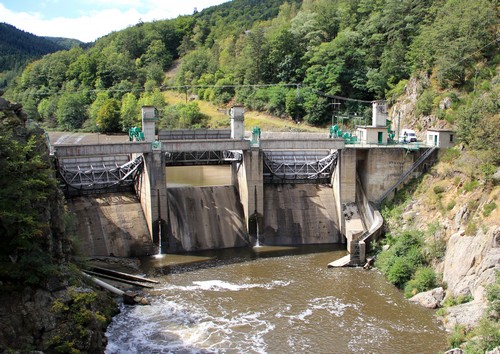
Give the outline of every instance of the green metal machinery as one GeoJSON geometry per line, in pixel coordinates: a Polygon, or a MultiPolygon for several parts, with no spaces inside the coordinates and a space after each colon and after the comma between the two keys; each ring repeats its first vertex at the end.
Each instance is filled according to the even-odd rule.
{"type": "Polygon", "coordinates": [[[145,139],[144,134],[139,127],[133,127],[129,129],[129,141],[144,141],[145,139]]]}
{"type": "Polygon", "coordinates": [[[353,144],[357,142],[357,137],[350,132],[344,132],[340,129],[338,125],[334,125],[330,127],[329,137],[332,138],[340,138],[344,139],[345,143],[348,144],[353,144]]]}
{"type": "Polygon", "coordinates": [[[392,128],[391,127],[392,121],[388,119],[386,119],[386,123],[388,134],[388,143],[396,143],[395,139],[395,131],[390,129],[392,128]]]}
{"type": "Polygon", "coordinates": [[[256,146],[258,146],[260,141],[261,131],[260,126],[259,128],[258,126],[253,128],[252,133],[251,145],[256,146]]]}

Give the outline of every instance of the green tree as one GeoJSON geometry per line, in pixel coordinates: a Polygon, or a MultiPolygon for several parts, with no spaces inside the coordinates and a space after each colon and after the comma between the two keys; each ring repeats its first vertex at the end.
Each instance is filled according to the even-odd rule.
{"type": "Polygon", "coordinates": [[[192,103],[178,105],[177,110],[178,108],[179,115],[178,128],[200,128],[204,126],[203,121],[204,116],[201,112],[196,102],[190,102],[192,103]]]}
{"type": "Polygon", "coordinates": [[[49,127],[54,129],[57,125],[57,104],[58,98],[53,96],[43,99],[38,105],[37,109],[38,113],[43,121],[49,127]]]}
{"type": "Polygon", "coordinates": [[[85,99],[82,94],[78,93],[63,93],[60,98],[57,105],[57,116],[58,126],[63,129],[68,130],[72,130],[81,128],[83,123],[87,119],[87,115],[86,104],[85,99]]]}
{"type": "Polygon", "coordinates": [[[53,272],[51,265],[53,260],[47,246],[48,220],[42,211],[46,209],[50,199],[57,187],[48,160],[40,156],[41,146],[34,135],[29,134],[26,142],[19,141],[19,138],[14,136],[10,128],[0,123],[1,130],[0,139],[0,280],[19,280],[31,284],[36,284],[53,272]]]}
{"type": "Polygon", "coordinates": [[[181,85],[191,85],[196,84],[198,79],[204,74],[209,73],[214,73],[216,64],[213,57],[209,51],[205,49],[199,49],[191,52],[186,55],[183,60],[181,66],[180,64],[179,71],[177,76],[178,84],[181,85]]]}
{"type": "Polygon", "coordinates": [[[493,41],[495,35],[494,31],[498,16],[495,1],[487,0],[468,1],[464,0],[448,1],[441,7],[437,9],[435,20],[424,26],[420,34],[411,45],[408,57],[413,66],[414,70],[422,70],[431,71],[436,64],[436,75],[442,87],[464,83],[466,68],[475,60],[492,54],[491,49],[486,46],[493,41]]]}
{"type": "Polygon", "coordinates": [[[120,112],[121,118],[121,129],[125,132],[132,127],[140,125],[140,108],[138,105],[138,101],[134,94],[130,93],[126,93],[123,97],[122,100],[120,112]]]}
{"type": "MultiPolygon", "coordinates": [[[[91,123],[91,126],[95,127],[99,126],[98,119],[99,112],[104,105],[105,105],[109,98],[107,92],[98,92],[96,97],[92,104],[91,104],[89,109],[88,112],[91,123]]],[[[103,127],[99,127],[99,132],[102,128],[103,127]]]]}
{"type": "Polygon", "coordinates": [[[164,44],[161,40],[157,39],[152,41],[149,45],[145,53],[140,57],[140,61],[143,66],[154,64],[159,65],[162,70],[165,70],[172,64],[173,58],[172,54],[168,52],[164,45],[164,44]]]}
{"type": "Polygon", "coordinates": [[[99,126],[99,130],[103,132],[108,133],[116,132],[120,131],[120,102],[112,97],[111,99],[107,99],[99,109],[97,113],[96,122],[99,126]]]}
{"type": "Polygon", "coordinates": [[[138,101],[138,107],[147,106],[152,106],[156,108],[159,114],[159,119],[161,119],[166,107],[166,103],[163,95],[161,91],[157,88],[150,92],[144,92],[141,96],[138,101]]]}

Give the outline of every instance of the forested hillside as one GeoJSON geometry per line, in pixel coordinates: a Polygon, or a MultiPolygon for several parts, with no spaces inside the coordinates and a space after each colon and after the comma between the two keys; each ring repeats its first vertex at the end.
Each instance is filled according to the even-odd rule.
{"type": "Polygon", "coordinates": [[[20,30],[13,26],[6,23],[0,23],[0,88],[5,87],[10,79],[19,74],[28,61],[39,58],[44,55],[77,46],[82,44],[80,41],[72,39],[49,37],[40,37],[24,31],[20,30]]]}
{"type": "Polygon", "coordinates": [[[77,48],[52,54],[30,65],[7,93],[10,98],[22,102],[29,115],[50,127],[62,129],[94,129],[98,125],[105,131],[126,130],[137,123],[139,105],[152,103],[165,113],[161,125],[167,127],[180,127],[202,124],[195,105],[185,113],[165,108],[159,88],[173,87],[221,105],[238,102],[253,110],[263,110],[284,118],[302,120],[314,125],[322,125],[329,121],[334,110],[362,115],[366,112],[367,103],[341,100],[341,106],[331,106],[336,96],[365,101],[388,98],[391,103],[402,91],[411,75],[427,78],[427,87],[422,87],[419,115],[439,114],[453,125],[462,119],[456,111],[462,104],[459,90],[467,94],[489,86],[495,74],[498,9],[493,0],[465,1],[415,0],[339,0],[271,1],[235,0],[189,16],[184,16],[171,20],[142,23],[101,38],[88,51],[77,48]],[[438,111],[434,99],[445,92],[453,96],[455,109],[446,113],[438,111]],[[180,63],[175,78],[166,83],[164,74],[178,58],[180,63]]]}

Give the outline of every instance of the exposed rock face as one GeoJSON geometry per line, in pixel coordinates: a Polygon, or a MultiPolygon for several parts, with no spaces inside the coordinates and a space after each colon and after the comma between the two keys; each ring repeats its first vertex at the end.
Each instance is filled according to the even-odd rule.
{"type": "Polygon", "coordinates": [[[452,235],[447,244],[447,250],[443,266],[443,280],[448,286],[448,292],[450,296],[468,295],[472,295],[476,301],[485,301],[485,286],[495,281],[495,270],[500,270],[500,225],[489,229],[486,233],[480,229],[475,236],[465,236],[463,232],[458,232],[452,235]]]}
{"type": "Polygon", "coordinates": [[[444,323],[447,328],[451,330],[457,325],[462,325],[469,329],[475,327],[479,322],[483,314],[486,307],[485,303],[478,301],[474,301],[472,302],[458,305],[446,308],[446,315],[444,319],[444,323]]]}
{"type": "Polygon", "coordinates": [[[94,289],[84,285],[80,287],[69,287],[67,282],[53,279],[46,289],[26,287],[16,294],[5,292],[0,292],[0,352],[13,349],[22,350],[37,349],[48,353],[53,352],[70,352],[71,349],[75,349],[82,353],[102,353],[106,347],[107,341],[105,334],[110,315],[116,313],[116,305],[112,299],[103,293],[96,293],[94,289]],[[90,303],[76,307],[74,303],[82,299],[82,294],[87,294],[89,299],[96,299],[90,303]],[[80,324],[74,321],[78,315],[80,324]],[[89,317],[89,312],[95,315],[89,317]]]}
{"type": "MultiPolygon", "coordinates": [[[[441,274],[444,291],[444,298],[459,300],[470,298],[471,302],[446,308],[447,315],[443,319],[446,326],[450,328],[457,324],[470,328],[476,326],[483,315],[487,304],[486,293],[487,287],[495,282],[495,273],[500,271],[500,213],[498,207],[486,215],[483,207],[490,204],[499,197],[500,190],[496,184],[486,184],[467,192],[463,187],[465,178],[459,174],[454,174],[452,165],[438,164],[424,180],[415,194],[413,201],[407,204],[399,219],[391,222],[391,226],[398,230],[421,230],[427,237],[425,241],[427,246],[442,244],[444,253],[433,260],[433,266],[437,274],[441,274]],[[434,186],[446,186],[444,191],[438,193],[434,190],[434,186]],[[433,227],[435,231],[428,231],[433,227]]],[[[441,307],[443,303],[434,291],[416,295],[412,300],[430,308],[441,307]]]]}
{"type": "Polygon", "coordinates": [[[419,293],[408,300],[416,302],[423,306],[427,308],[434,309],[439,307],[444,299],[445,295],[444,289],[441,287],[425,292],[419,293]]]}
{"type": "MultiPolygon", "coordinates": [[[[113,299],[106,294],[97,291],[84,283],[75,271],[70,271],[71,242],[65,232],[64,209],[64,201],[62,193],[55,187],[47,192],[47,197],[32,206],[45,226],[41,228],[36,244],[39,254],[50,255],[51,263],[42,265],[58,269],[53,276],[36,285],[28,286],[20,284],[22,277],[11,276],[0,280],[0,352],[30,351],[39,350],[47,352],[70,352],[93,353],[103,352],[106,344],[105,332],[107,324],[117,307],[113,299]]],[[[27,117],[20,104],[9,102],[0,96],[0,130],[12,139],[23,144],[33,137],[36,145],[34,151],[41,152],[43,163],[38,168],[50,172],[48,150],[44,140],[44,131],[34,126],[26,127],[27,117]]],[[[3,264],[10,266],[9,261],[2,258],[3,264]]],[[[22,272],[35,268],[26,266],[22,272]]],[[[17,256],[10,259],[15,262],[17,256]]],[[[15,264],[11,268],[16,272],[15,264]]]]}

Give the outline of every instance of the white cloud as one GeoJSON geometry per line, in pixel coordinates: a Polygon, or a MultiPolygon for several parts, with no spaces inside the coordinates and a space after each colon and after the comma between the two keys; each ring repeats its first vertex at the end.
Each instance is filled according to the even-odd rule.
{"type": "MultiPolygon", "coordinates": [[[[174,18],[180,15],[192,14],[195,7],[199,10],[228,1],[229,0],[177,0],[173,1],[155,0],[144,1],[130,0],[99,0],[95,8],[112,7],[93,11],[89,13],[84,13],[78,18],[59,17],[48,19],[40,13],[16,12],[9,10],[0,2],[0,22],[6,22],[22,30],[41,36],[48,36],[74,38],[86,42],[90,42],[111,32],[120,30],[136,24],[140,21],[146,22],[157,20],[174,18]],[[128,5],[126,10],[123,6],[128,5]]],[[[96,0],[85,0],[90,3],[95,3],[96,0]]]]}

